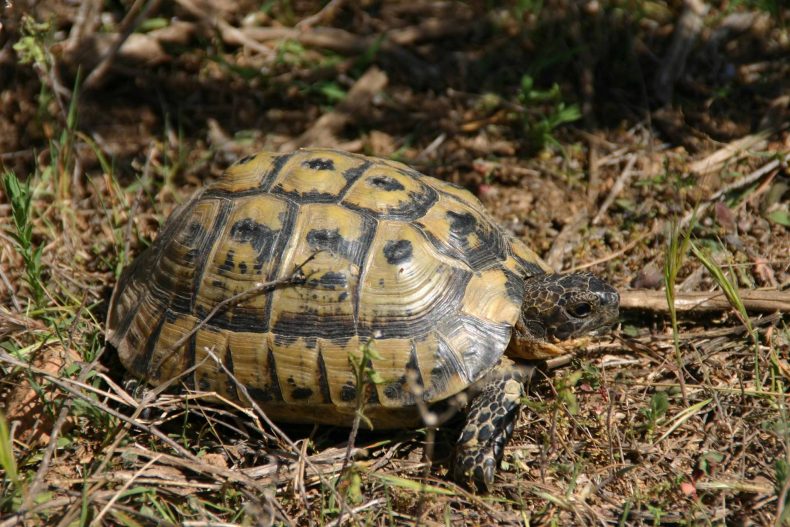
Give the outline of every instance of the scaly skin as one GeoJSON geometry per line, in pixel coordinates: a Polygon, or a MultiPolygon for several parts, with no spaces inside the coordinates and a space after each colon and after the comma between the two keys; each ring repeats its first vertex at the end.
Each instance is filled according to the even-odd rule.
{"type": "MultiPolygon", "coordinates": [[[[577,273],[566,275],[540,275],[527,280],[524,303],[519,321],[515,327],[508,355],[530,358],[534,356],[534,349],[542,344],[571,339],[603,329],[613,324],[618,318],[619,295],[611,286],[589,273],[577,273]]],[[[529,376],[526,370],[508,358],[503,358],[494,369],[473,387],[473,391],[479,391],[470,404],[465,424],[460,435],[454,461],[453,476],[459,482],[472,482],[487,489],[492,486],[497,468],[504,452],[504,448],[511,436],[525,394],[524,385],[529,376]]]]}

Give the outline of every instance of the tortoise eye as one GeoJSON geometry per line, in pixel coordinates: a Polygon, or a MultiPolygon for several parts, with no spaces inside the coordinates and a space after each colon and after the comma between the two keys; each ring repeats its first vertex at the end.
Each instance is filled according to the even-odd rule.
{"type": "Polygon", "coordinates": [[[582,303],[575,304],[568,307],[567,310],[571,315],[577,318],[585,318],[590,315],[592,311],[592,305],[586,302],[580,302],[582,303]]]}

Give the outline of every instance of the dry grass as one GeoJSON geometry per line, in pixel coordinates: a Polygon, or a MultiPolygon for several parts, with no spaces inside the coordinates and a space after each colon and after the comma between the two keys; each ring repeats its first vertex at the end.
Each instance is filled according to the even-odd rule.
{"type": "Polygon", "coordinates": [[[715,7],[707,13],[682,65],[668,59],[679,10],[658,1],[625,11],[608,2],[580,5],[559,1],[525,11],[517,3],[496,9],[471,3],[391,2],[363,9],[350,2],[264,2],[172,2],[9,2],[0,40],[0,140],[0,159],[4,174],[0,216],[0,400],[0,527],[15,525],[610,525],[790,525],[786,504],[790,481],[788,420],[784,384],[790,380],[790,337],[786,312],[790,267],[788,222],[788,15],[769,1],[731,16],[715,7]],[[617,285],[630,302],[618,331],[534,385],[492,493],[477,495],[449,481],[447,461],[456,436],[452,428],[357,434],[327,427],[278,427],[256,408],[209,404],[205,394],[156,390],[141,397],[126,391],[114,351],[104,346],[103,327],[110,292],[122,268],[152,240],[161,221],[195,188],[246,153],[314,142],[398,159],[475,191],[499,220],[560,269],[589,267],[617,285]],[[730,307],[670,310],[647,302],[646,289],[680,302],[686,292],[724,292],[730,307]],[[683,69],[666,105],[666,86],[653,78],[666,66],[683,69]],[[761,304],[741,291],[765,290],[761,304]]]}

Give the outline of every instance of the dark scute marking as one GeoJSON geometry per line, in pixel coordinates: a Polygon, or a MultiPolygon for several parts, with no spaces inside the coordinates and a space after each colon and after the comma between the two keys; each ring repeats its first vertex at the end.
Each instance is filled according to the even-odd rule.
{"type": "Polygon", "coordinates": [[[545,272],[537,263],[530,262],[515,254],[512,254],[513,257],[517,262],[525,271],[525,278],[545,274],[545,272]]]}
{"type": "Polygon", "coordinates": [[[301,166],[315,170],[334,170],[335,166],[333,160],[330,159],[315,158],[304,161],[301,166]]]}
{"type": "Polygon", "coordinates": [[[310,247],[316,251],[324,250],[344,257],[352,261],[355,261],[359,252],[360,247],[360,242],[351,241],[347,240],[340,235],[338,229],[316,229],[308,232],[306,238],[310,247]]]}
{"type": "Polygon", "coordinates": [[[223,231],[231,210],[231,203],[227,201],[223,201],[218,208],[215,221],[200,245],[199,257],[195,264],[195,271],[191,291],[189,310],[184,310],[191,313],[194,309],[195,300],[199,297],[199,292],[207,265],[207,261],[211,251],[207,250],[214,245],[218,237],[223,231]]]}
{"type": "Polygon", "coordinates": [[[388,191],[393,191],[404,190],[405,187],[398,181],[396,179],[386,176],[375,176],[368,179],[367,181],[370,185],[375,187],[381,190],[388,191]]]}
{"type": "Polygon", "coordinates": [[[199,390],[205,392],[210,391],[211,385],[207,378],[203,377],[201,377],[198,381],[197,385],[198,385],[199,390]]]}
{"type": "Polygon", "coordinates": [[[252,399],[258,402],[264,402],[262,403],[270,402],[274,400],[281,400],[275,397],[273,389],[267,385],[267,387],[261,388],[247,387],[247,391],[252,399]]]}
{"type": "Polygon", "coordinates": [[[306,192],[292,191],[285,191],[282,186],[278,184],[272,191],[272,193],[282,195],[297,203],[333,203],[337,201],[337,197],[335,194],[324,192],[320,192],[316,190],[311,190],[306,192]]]}
{"type": "Polygon", "coordinates": [[[235,265],[234,262],[234,252],[232,249],[228,251],[224,262],[219,268],[219,272],[224,273],[229,272],[233,270],[235,265]]]}
{"type": "Polygon", "coordinates": [[[196,259],[199,253],[197,249],[195,248],[187,250],[184,256],[184,263],[189,266],[193,266],[196,259]]]}
{"type": "Polygon", "coordinates": [[[448,219],[450,222],[450,230],[454,233],[460,236],[465,236],[475,231],[477,224],[475,216],[468,212],[459,213],[454,211],[448,210],[446,214],[448,219]]]}
{"type": "Polygon", "coordinates": [[[270,383],[270,387],[269,391],[271,394],[272,400],[277,401],[283,401],[283,398],[279,381],[276,369],[276,364],[273,352],[270,348],[267,355],[267,366],[269,371],[270,383]]]}
{"type": "Polygon", "coordinates": [[[291,346],[295,344],[297,340],[302,337],[297,336],[280,334],[274,334],[274,340],[275,344],[282,346],[291,346]]]}
{"type": "Polygon", "coordinates": [[[247,163],[256,157],[254,156],[256,155],[247,155],[236,161],[233,166],[239,166],[247,163]]]}
{"type": "Polygon", "coordinates": [[[245,218],[234,223],[231,229],[231,237],[236,241],[240,243],[250,243],[257,255],[256,262],[254,266],[256,271],[261,271],[264,262],[269,260],[272,255],[272,248],[277,238],[278,231],[274,231],[267,226],[256,222],[249,218],[245,218]]]}
{"type": "MultiPolygon", "coordinates": [[[[203,327],[207,330],[214,331],[224,330],[229,331],[236,331],[258,333],[266,333],[268,330],[267,320],[261,312],[259,308],[253,307],[248,307],[236,306],[231,310],[222,310],[214,314],[211,318],[210,323],[203,327]]],[[[208,313],[204,306],[198,306],[195,310],[195,315],[202,320],[208,316],[208,313]]]]}
{"type": "Polygon", "coordinates": [[[348,382],[343,385],[340,391],[340,397],[343,402],[348,402],[356,400],[357,392],[356,387],[352,383],[348,382]]]}
{"type": "Polygon", "coordinates": [[[313,392],[310,388],[304,387],[298,387],[293,390],[291,394],[293,398],[299,400],[303,399],[307,399],[312,396],[313,392]]]}
{"type": "MultiPolygon", "coordinates": [[[[192,368],[196,363],[196,348],[197,332],[193,332],[191,336],[189,337],[182,361],[182,368],[185,372],[188,368],[192,368]]],[[[194,389],[196,385],[197,372],[196,370],[190,375],[183,376],[183,381],[187,389],[194,389]]]]}
{"type": "Polygon", "coordinates": [[[289,159],[293,156],[294,152],[282,155],[277,157],[272,161],[270,169],[264,176],[261,181],[259,188],[265,191],[270,190],[271,184],[277,177],[289,159]]]}
{"type": "Polygon", "coordinates": [[[346,189],[352,183],[358,179],[373,163],[366,161],[359,165],[348,169],[342,174],[347,183],[346,189]]]}
{"type": "MultiPolygon", "coordinates": [[[[449,181],[443,180],[443,182],[445,185],[455,189],[463,191],[468,190],[463,186],[453,182],[449,181]]],[[[442,193],[449,197],[457,199],[455,195],[448,193],[443,190],[442,189],[442,193]]]]}
{"type": "Polygon", "coordinates": [[[203,226],[199,222],[193,221],[189,225],[184,231],[181,237],[181,243],[186,246],[194,248],[196,244],[205,233],[203,226]]]}
{"type": "Polygon", "coordinates": [[[307,282],[310,286],[333,290],[337,288],[345,288],[347,285],[347,276],[341,272],[334,272],[330,271],[325,273],[318,279],[312,279],[307,282]]]}
{"type": "MultiPolygon", "coordinates": [[[[399,201],[398,206],[388,207],[384,212],[359,206],[355,203],[343,202],[342,205],[349,209],[354,210],[366,215],[370,215],[378,218],[408,221],[412,221],[422,217],[438,199],[438,193],[432,188],[420,182],[418,178],[414,178],[418,182],[420,191],[409,191],[406,199],[399,201]]],[[[342,200],[346,193],[341,193],[342,200]]]]}
{"type": "Polygon", "coordinates": [[[228,393],[230,394],[232,398],[237,398],[237,391],[235,382],[231,376],[235,376],[234,374],[233,355],[230,347],[228,347],[225,354],[224,360],[224,364],[228,371],[230,375],[228,375],[227,384],[228,393]]]}
{"type": "Polygon", "coordinates": [[[331,339],[347,339],[355,335],[354,326],[350,316],[346,314],[333,315],[326,313],[319,315],[317,310],[307,310],[298,313],[282,312],[272,325],[272,330],[277,344],[289,344],[299,338],[317,337],[331,339]]]}
{"type": "Polygon", "coordinates": [[[448,385],[455,376],[460,376],[466,383],[470,382],[464,365],[446,342],[441,337],[434,355],[434,365],[431,371],[431,379],[430,386],[424,391],[424,399],[427,401],[433,401],[444,396],[448,385]]]}
{"type": "MultiPolygon", "coordinates": [[[[279,216],[280,221],[282,226],[276,237],[272,250],[273,260],[269,273],[266,277],[266,281],[272,281],[276,276],[281,276],[282,257],[294,226],[298,211],[298,206],[290,201],[285,201],[286,209],[279,216]]],[[[267,332],[271,323],[270,319],[272,307],[273,294],[267,294],[265,304],[261,318],[264,320],[264,327],[267,332]]],[[[291,273],[294,272],[290,269],[285,272],[291,273]]]]}
{"type": "Polygon", "coordinates": [[[343,302],[341,301],[345,301],[348,297],[348,292],[342,292],[338,297],[338,301],[343,302]]]}
{"type": "Polygon", "coordinates": [[[367,400],[367,404],[376,405],[380,404],[380,400],[379,397],[378,392],[375,385],[369,384],[364,386],[368,392],[369,396],[367,400]]]}
{"type": "Polygon", "coordinates": [[[148,338],[143,348],[143,353],[137,354],[133,360],[131,370],[139,374],[140,376],[158,379],[160,374],[159,370],[155,372],[150,371],[151,361],[168,313],[164,312],[160,317],[148,338]]]}
{"type": "Polygon", "coordinates": [[[409,377],[412,377],[413,382],[420,387],[424,387],[424,382],[420,370],[414,343],[412,343],[409,360],[406,365],[406,372],[396,381],[391,383],[384,388],[383,392],[388,399],[401,401],[403,405],[412,405],[415,401],[414,393],[409,389],[409,377]]]}
{"type": "Polygon", "coordinates": [[[399,380],[388,385],[384,388],[383,392],[386,397],[391,400],[400,400],[403,392],[403,386],[405,382],[405,375],[399,379],[399,380]]]}
{"type": "Polygon", "coordinates": [[[339,233],[338,229],[315,229],[308,232],[306,236],[306,239],[310,247],[315,250],[328,250],[334,252],[338,252],[339,247],[347,243],[348,243],[339,233]]]}
{"type": "MultiPolygon", "coordinates": [[[[119,343],[124,339],[129,328],[133,320],[137,316],[142,303],[146,297],[146,291],[138,291],[133,307],[126,312],[120,320],[116,324],[114,341],[119,343]]],[[[121,299],[121,295],[126,295],[127,291],[136,275],[134,271],[138,266],[137,262],[141,260],[141,256],[131,264],[132,265],[124,270],[116,287],[118,288],[117,298],[121,299]]],[[[112,316],[117,317],[117,311],[120,304],[116,304],[113,308],[112,316]]],[[[146,252],[150,251],[149,248],[146,252]]]]}
{"type": "Polygon", "coordinates": [[[165,313],[165,318],[167,323],[172,323],[179,319],[180,315],[176,312],[170,309],[167,309],[165,313]]]}
{"type": "Polygon", "coordinates": [[[414,382],[420,387],[424,387],[424,382],[422,377],[415,346],[412,341],[410,353],[409,360],[406,365],[406,370],[407,374],[415,376],[414,382]]]}
{"type": "Polygon", "coordinates": [[[378,227],[378,221],[372,218],[363,215],[363,234],[359,240],[359,247],[355,254],[353,261],[357,264],[359,269],[363,270],[358,277],[352,294],[353,312],[353,319],[355,323],[359,320],[361,294],[361,290],[365,282],[364,275],[365,264],[367,259],[371,257],[371,252],[370,248],[375,237],[378,227]]]}
{"type": "Polygon", "coordinates": [[[507,296],[515,303],[520,304],[524,301],[525,287],[524,280],[509,270],[504,270],[506,277],[506,281],[505,285],[507,296]]]}
{"type": "Polygon", "coordinates": [[[225,354],[224,360],[224,364],[230,374],[234,374],[234,369],[233,364],[232,353],[230,347],[228,347],[225,354]]]}
{"type": "Polygon", "coordinates": [[[384,256],[389,264],[396,265],[408,260],[412,257],[413,252],[412,243],[408,240],[388,240],[383,249],[384,256]]]}
{"type": "MultiPolygon", "coordinates": [[[[473,270],[478,271],[501,265],[501,262],[508,256],[507,247],[509,242],[499,228],[489,223],[480,223],[469,212],[455,216],[455,222],[451,221],[450,237],[446,240],[441,240],[422,223],[416,222],[423,230],[422,232],[435,248],[442,254],[467,263],[473,270]],[[473,233],[477,236],[477,243],[473,248],[470,244],[468,236],[473,233]]],[[[450,217],[450,210],[447,215],[450,217]]]]}
{"type": "MultiPolygon", "coordinates": [[[[210,247],[206,241],[211,237],[199,222],[192,221],[191,214],[198,200],[194,198],[181,211],[177,211],[165,224],[159,236],[145,256],[137,258],[145,260],[135,273],[137,278],[147,284],[154,283],[150,290],[156,299],[166,306],[169,302],[171,308],[178,313],[190,312],[193,300],[193,291],[190,280],[184,281],[182,274],[165,274],[160,266],[161,258],[174,255],[170,248],[173,241],[188,248],[178,265],[184,266],[186,272],[193,270],[197,273],[200,264],[207,256],[210,247]]],[[[179,254],[183,247],[174,253],[179,254]]]]}
{"type": "Polygon", "coordinates": [[[246,274],[247,270],[247,266],[246,262],[243,262],[243,261],[238,264],[239,265],[239,269],[242,274],[246,274]]]}
{"type": "Polygon", "coordinates": [[[321,351],[319,351],[317,359],[318,381],[323,402],[328,403],[332,403],[329,382],[326,365],[321,351]]]}

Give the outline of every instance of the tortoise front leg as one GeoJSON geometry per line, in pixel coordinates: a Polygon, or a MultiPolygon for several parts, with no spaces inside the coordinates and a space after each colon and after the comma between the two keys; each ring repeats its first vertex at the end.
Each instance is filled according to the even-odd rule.
{"type": "Polygon", "coordinates": [[[488,489],[493,485],[496,470],[503,456],[505,446],[511,437],[525,393],[525,384],[530,378],[534,368],[517,366],[510,359],[502,358],[499,364],[471,390],[480,390],[469,406],[466,421],[461,432],[456,449],[453,466],[453,478],[460,483],[472,482],[488,489]]]}

